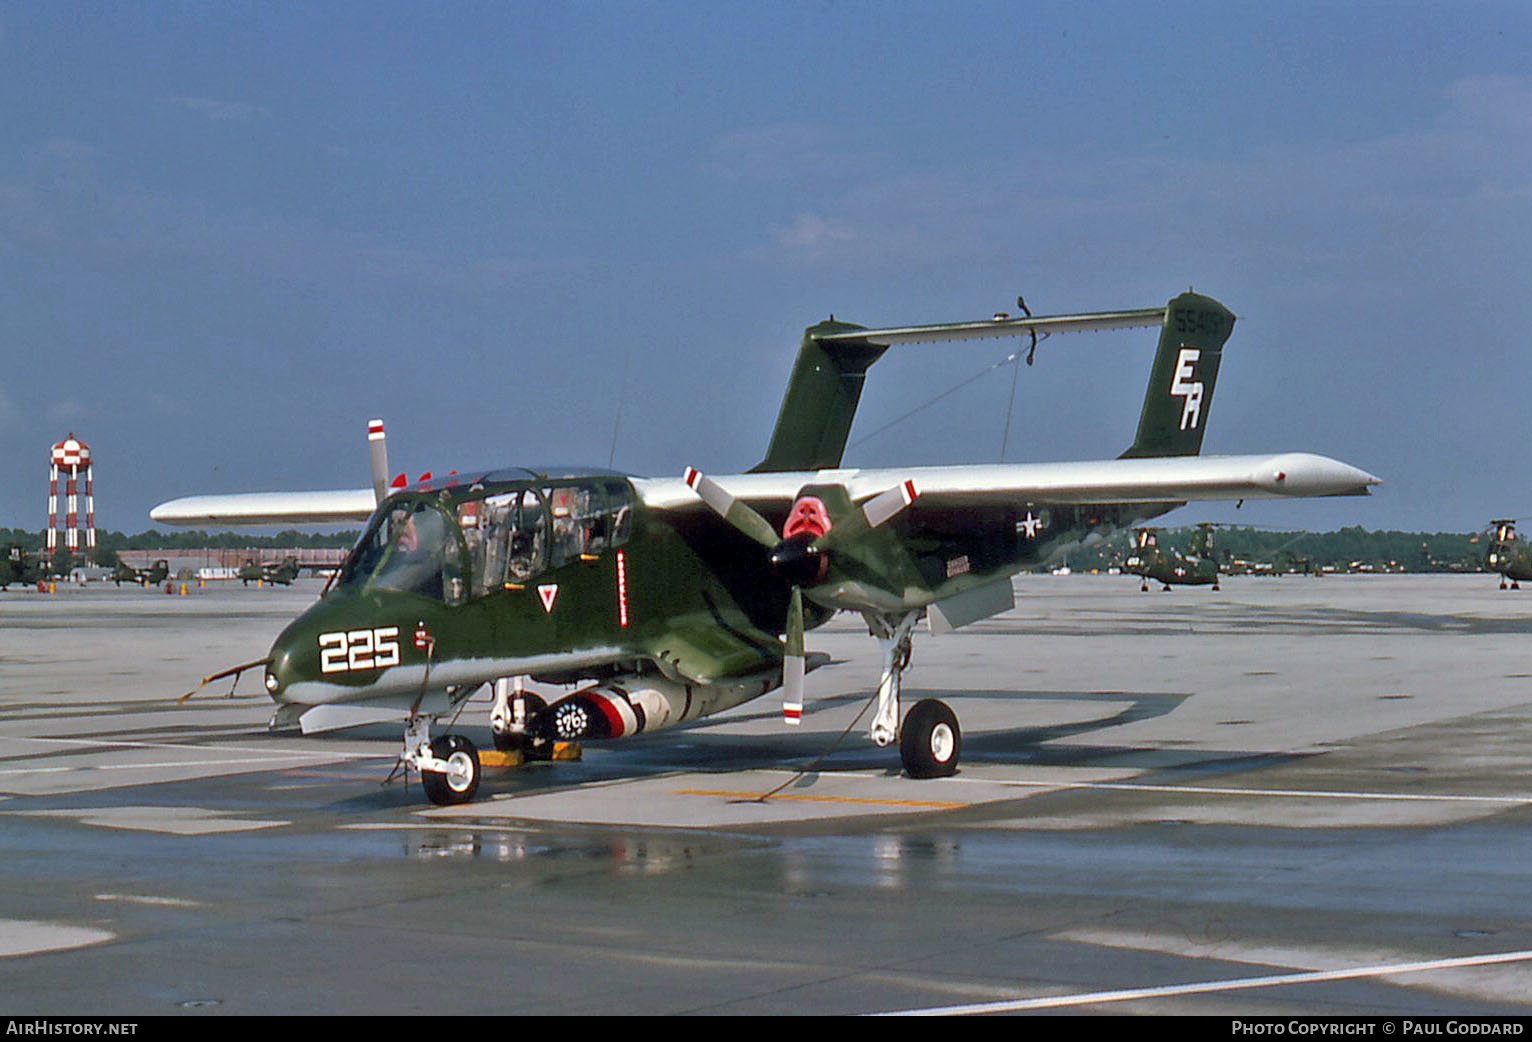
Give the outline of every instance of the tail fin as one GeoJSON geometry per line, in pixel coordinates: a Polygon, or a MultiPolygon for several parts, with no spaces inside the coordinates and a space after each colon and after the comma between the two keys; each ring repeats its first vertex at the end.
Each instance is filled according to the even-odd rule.
{"type": "Polygon", "coordinates": [[[1195,455],[1200,451],[1221,357],[1221,350],[1231,333],[1236,317],[1215,299],[1188,292],[1173,299],[1166,307],[1160,340],[1143,406],[1136,439],[1121,458],[1134,458],[1195,455]]]}
{"type": "Polygon", "coordinates": [[[888,348],[889,344],[877,344],[858,338],[828,342],[823,338],[836,334],[853,334],[866,327],[829,320],[806,329],[765,458],[751,471],[770,472],[825,469],[839,467],[856,411],[868,369],[888,348]]]}

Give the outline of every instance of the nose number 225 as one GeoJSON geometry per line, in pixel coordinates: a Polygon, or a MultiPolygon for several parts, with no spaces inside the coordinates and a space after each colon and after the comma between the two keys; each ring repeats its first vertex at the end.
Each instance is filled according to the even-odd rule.
{"type": "Polygon", "coordinates": [[[322,673],[329,673],[386,668],[399,664],[400,656],[397,625],[379,628],[323,633],[318,636],[322,673]]]}

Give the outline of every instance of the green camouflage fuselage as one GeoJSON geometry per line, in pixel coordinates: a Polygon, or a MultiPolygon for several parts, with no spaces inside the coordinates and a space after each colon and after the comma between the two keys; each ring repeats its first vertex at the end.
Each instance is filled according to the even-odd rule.
{"type": "MultiPolygon", "coordinates": [[[[478,516],[464,505],[528,492],[545,498],[562,490],[594,489],[627,512],[621,537],[545,558],[545,568],[525,575],[482,574],[494,560],[473,551],[461,525],[443,524],[442,548],[453,560],[437,563],[431,581],[401,590],[360,576],[369,536],[352,556],[335,588],[285,629],[272,649],[267,688],[277,700],[316,705],[397,693],[403,703],[429,691],[521,675],[558,683],[651,673],[698,685],[780,669],[783,625],[791,588],[756,545],[702,506],[651,512],[621,475],[594,473],[516,481],[468,478],[453,487],[406,491],[384,502],[369,531],[411,508],[453,518],[478,516]]],[[[1171,508],[1177,504],[946,508],[916,502],[908,511],[835,555],[824,577],[805,588],[808,627],[820,625],[838,609],[901,612],[929,605],[1043,563],[1071,545],[1171,508]]],[[[833,517],[852,507],[842,487],[811,485],[803,493],[823,496],[833,517]]],[[[762,511],[779,528],[790,503],[762,511]]],[[[540,538],[552,543],[556,533],[544,524],[540,538]]]]}

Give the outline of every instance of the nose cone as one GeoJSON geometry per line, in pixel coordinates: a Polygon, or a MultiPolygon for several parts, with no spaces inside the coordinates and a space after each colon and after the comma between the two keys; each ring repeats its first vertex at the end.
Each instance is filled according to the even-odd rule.
{"type": "Polygon", "coordinates": [[[309,634],[308,627],[298,625],[304,620],[300,619],[289,625],[278,637],[271,648],[265,675],[265,688],[269,696],[279,703],[288,702],[287,692],[294,683],[317,672],[317,661],[308,661],[314,657],[309,651],[312,640],[300,640],[299,633],[309,634]]]}
{"type": "MultiPolygon", "coordinates": [[[[348,610],[349,600],[333,594],[312,605],[283,629],[271,647],[265,679],[266,692],[278,703],[308,701],[308,697],[297,698],[292,689],[327,678],[323,656],[336,657],[337,645],[346,630],[355,628],[354,610],[348,610]]],[[[342,645],[338,650],[343,655],[345,650],[342,645]]]]}

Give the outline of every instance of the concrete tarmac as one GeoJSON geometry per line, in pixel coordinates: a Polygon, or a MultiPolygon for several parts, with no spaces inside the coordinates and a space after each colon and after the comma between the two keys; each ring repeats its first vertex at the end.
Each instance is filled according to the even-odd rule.
{"type": "MultiPolygon", "coordinates": [[[[271,736],[258,673],[175,704],[205,673],[263,657],[273,636],[319,592],[312,579],[288,589],[223,584],[185,594],[112,586],[0,594],[0,1008],[7,1015],[429,1014],[809,1014],[965,1012],[1270,1015],[1532,1014],[1532,592],[1499,592],[1495,576],[1229,577],[1222,587],[1142,593],[1131,576],[1020,577],[1016,610],[946,637],[918,634],[904,697],[948,700],[964,727],[963,770],[954,778],[915,782],[899,775],[897,751],[872,747],[858,718],[878,677],[877,644],[848,616],[809,635],[835,662],[812,674],[803,726],[785,729],[774,694],[686,729],[586,748],[582,761],[488,772],[477,801],[433,809],[415,782],[384,784],[402,737],[391,725],[319,737],[271,736]]],[[[457,729],[488,748],[487,700],[471,706],[457,729]]]]}

